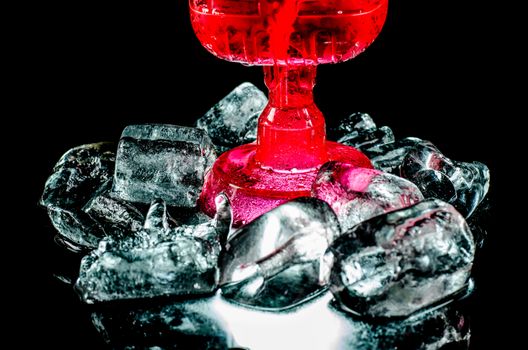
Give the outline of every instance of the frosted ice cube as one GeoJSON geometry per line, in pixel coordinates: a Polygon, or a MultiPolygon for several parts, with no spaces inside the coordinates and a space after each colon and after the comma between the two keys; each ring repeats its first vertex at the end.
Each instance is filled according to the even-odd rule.
{"type": "Polygon", "coordinates": [[[227,236],[231,220],[231,212],[226,196],[220,195],[217,201],[217,215],[213,221],[193,226],[187,225],[173,228],[164,202],[159,200],[153,202],[146,219],[143,230],[122,238],[108,237],[102,240],[96,250],[83,258],[76,287],[84,301],[88,303],[124,299],[147,298],[165,295],[191,295],[211,293],[216,289],[219,275],[217,264],[222,242],[227,236]]]}
{"type": "Polygon", "coordinates": [[[131,203],[116,198],[111,195],[112,180],[108,180],[87,203],[81,210],[99,224],[107,236],[122,236],[129,235],[134,232],[140,231],[143,227],[145,217],[142,212],[131,203]]]}
{"type": "Polygon", "coordinates": [[[128,201],[143,203],[150,203],[153,199],[161,198],[169,205],[181,207],[195,207],[202,186],[205,173],[215,160],[214,148],[208,136],[203,130],[180,126],[156,124],[128,125],[122,133],[117,152],[115,175],[113,185],[113,196],[128,201]]]}
{"type": "Polygon", "coordinates": [[[101,226],[80,209],[86,204],[101,185],[111,178],[114,170],[115,150],[115,145],[110,143],[93,143],[79,146],[71,149],[62,156],[55,166],[52,174],[47,181],[40,201],[41,205],[47,208],[51,221],[61,236],[68,241],[80,246],[89,247],[95,247],[104,234],[101,226]]]}
{"type": "Polygon", "coordinates": [[[197,120],[196,125],[198,128],[206,131],[220,151],[223,151],[241,144],[255,141],[258,118],[268,102],[265,94],[251,83],[245,82],[237,87],[214,106],[203,116],[197,120]]]}

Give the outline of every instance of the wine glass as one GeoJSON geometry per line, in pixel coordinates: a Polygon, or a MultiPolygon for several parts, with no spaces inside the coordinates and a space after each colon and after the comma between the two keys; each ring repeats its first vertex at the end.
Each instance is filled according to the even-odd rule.
{"type": "Polygon", "coordinates": [[[199,202],[203,211],[214,216],[215,207],[214,198],[222,191],[230,198],[234,216],[234,225],[239,226],[286,201],[297,197],[310,195],[312,184],[321,165],[330,160],[337,160],[363,167],[371,167],[370,159],[354,148],[326,140],[324,117],[313,101],[313,90],[317,64],[338,63],[353,58],[365,50],[379,34],[385,21],[388,8],[388,0],[189,0],[192,26],[199,40],[208,51],[222,59],[247,65],[264,65],[265,83],[269,90],[269,102],[259,118],[257,142],[240,146],[222,154],[207,175],[199,202]]]}

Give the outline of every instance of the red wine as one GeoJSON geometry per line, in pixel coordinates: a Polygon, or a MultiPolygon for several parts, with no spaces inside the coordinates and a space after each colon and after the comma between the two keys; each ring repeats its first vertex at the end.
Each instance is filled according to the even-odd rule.
{"type": "Polygon", "coordinates": [[[379,34],[386,18],[389,0],[284,0],[280,1],[262,0],[190,0],[192,25],[199,39],[210,52],[223,59],[253,65],[290,64],[312,64],[335,63],[351,59],[365,50],[379,34]]]}

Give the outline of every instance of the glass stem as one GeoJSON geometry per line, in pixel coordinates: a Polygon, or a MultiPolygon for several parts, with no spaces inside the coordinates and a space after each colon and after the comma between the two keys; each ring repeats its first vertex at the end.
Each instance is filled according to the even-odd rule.
{"type": "Polygon", "coordinates": [[[328,160],[326,149],[325,121],[322,114],[315,104],[313,98],[313,88],[315,84],[316,66],[310,65],[276,65],[272,66],[264,66],[265,82],[269,90],[269,102],[259,118],[256,158],[257,162],[263,167],[278,171],[302,171],[316,168],[328,160]]]}

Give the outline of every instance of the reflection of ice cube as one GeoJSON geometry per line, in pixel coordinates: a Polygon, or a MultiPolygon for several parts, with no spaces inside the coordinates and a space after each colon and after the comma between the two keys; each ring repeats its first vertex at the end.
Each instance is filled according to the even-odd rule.
{"type": "Polygon", "coordinates": [[[287,310],[287,312],[272,312],[252,308],[242,307],[219,298],[213,298],[212,302],[215,308],[224,317],[238,346],[253,350],[270,350],[313,349],[336,350],[350,349],[373,350],[397,349],[416,350],[426,350],[447,349],[456,345],[456,349],[467,349],[470,333],[468,321],[465,314],[457,309],[461,305],[450,304],[449,306],[417,313],[407,318],[382,322],[370,322],[347,314],[334,307],[331,293],[324,292],[318,297],[313,299],[299,307],[287,310]]]}
{"type": "Polygon", "coordinates": [[[218,278],[217,262],[221,249],[220,242],[225,241],[231,220],[231,213],[227,199],[222,194],[217,201],[217,217],[213,220],[199,225],[172,227],[163,201],[154,201],[146,218],[143,230],[124,237],[107,237],[100,242],[98,249],[83,258],[76,287],[84,301],[90,303],[100,301],[154,297],[164,295],[190,295],[210,293],[216,289],[218,278]]]}
{"type": "Polygon", "coordinates": [[[400,349],[419,350],[456,349],[461,350],[469,348],[469,342],[471,334],[469,327],[469,320],[463,311],[453,305],[434,310],[429,310],[409,317],[404,319],[380,324],[374,323],[370,329],[370,337],[375,340],[371,346],[366,349],[400,349]]]}
{"type": "Polygon", "coordinates": [[[444,299],[463,289],[469,278],[475,250],[473,236],[464,219],[452,206],[439,200],[434,199],[421,202],[413,206],[373,218],[354,227],[335,240],[325,256],[325,260],[331,268],[330,279],[330,288],[335,296],[345,308],[361,314],[376,317],[404,317],[444,299]]]}
{"type": "Polygon", "coordinates": [[[401,175],[415,183],[426,197],[438,198],[451,203],[466,217],[470,216],[488,192],[490,180],[489,170],[486,165],[478,162],[468,163],[453,161],[445,156],[430,142],[424,141],[415,145],[407,154],[404,159],[400,168],[401,175]]]}
{"type": "Polygon", "coordinates": [[[245,82],[237,87],[214,106],[203,116],[197,120],[197,127],[206,131],[209,135],[216,146],[222,151],[244,143],[251,142],[256,139],[257,122],[259,116],[267,103],[267,99],[263,92],[250,83],[245,82]]]}
{"type": "Polygon", "coordinates": [[[110,307],[92,312],[92,321],[95,327],[112,349],[186,349],[190,348],[198,350],[225,350],[234,345],[232,339],[227,330],[225,322],[219,314],[214,311],[207,299],[193,299],[186,301],[172,302],[135,305],[130,305],[126,307],[110,307]]]}
{"type": "Polygon", "coordinates": [[[330,162],[322,166],[312,187],[312,195],[329,203],[339,219],[342,230],[346,230],[361,222],[377,215],[412,205],[424,198],[416,186],[407,180],[387,173],[372,169],[358,168],[346,163],[330,162]]]}
{"type": "Polygon", "coordinates": [[[122,133],[117,152],[115,175],[113,186],[113,195],[124,200],[142,203],[150,203],[153,199],[160,198],[170,205],[182,207],[194,207],[202,187],[206,169],[211,166],[215,159],[215,154],[212,143],[206,133],[200,129],[172,125],[150,124],[127,126],[122,133]]]}
{"type": "Polygon", "coordinates": [[[300,198],[284,204],[263,215],[234,232],[229,238],[221,262],[221,283],[223,296],[243,304],[273,309],[279,309],[296,305],[321,290],[319,279],[321,272],[321,259],[328,246],[341,232],[335,215],[326,203],[314,198],[300,198]]]}
{"type": "Polygon", "coordinates": [[[75,244],[82,246],[95,247],[104,234],[100,225],[80,210],[103,183],[110,179],[114,170],[114,145],[110,143],[97,143],[78,146],[65,153],[54,167],[53,173],[47,180],[40,204],[47,208],[51,221],[61,236],[75,244]]]}

